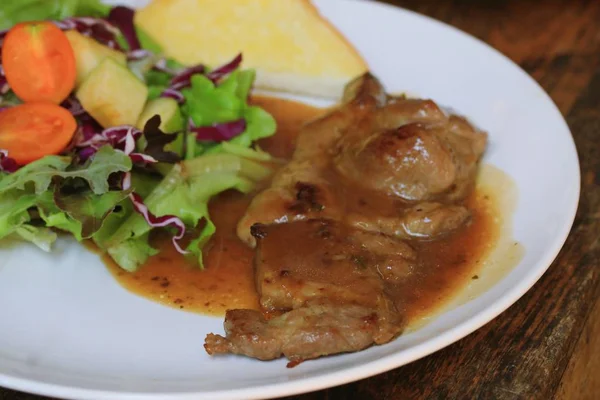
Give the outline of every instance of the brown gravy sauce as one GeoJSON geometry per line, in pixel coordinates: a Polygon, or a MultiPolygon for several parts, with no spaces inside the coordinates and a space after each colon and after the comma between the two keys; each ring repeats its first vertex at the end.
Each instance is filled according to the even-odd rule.
{"type": "MultiPolygon", "coordinates": [[[[161,240],[155,244],[161,251],[135,273],[129,273],[120,269],[107,257],[103,258],[109,270],[122,286],[134,293],[168,306],[183,310],[222,317],[227,309],[242,308],[258,309],[258,297],[255,290],[252,262],[254,252],[239,240],[235,232],[236,225],[251,200],[251,196],[231,191],[224,193],[212,200],[209,206],[210,214],[218,229],[205,250],[205,271],[192,266],[174,250],[169,240],[161,240]]],[[[503,194],[494,190],[495,185],[479,184],[468,200],[468,205],[473,213],[472,223],[447,238],[438,241],[415,244],[423,260],[422,266],[403,285],[400,291],[408,320],[418,322],[455,297],[460,290],[483,277],[482,267],[503,236],[510,235],[501,216],[510,217],[505,207],[498,200],[503,194]]],[[[288,100],[256,96],[252,101],[272,113],[278,123],[278,133],[272,137],[261,141],[260,147],[277,157],[288,158],[293,153],[295,137],[301,124],[322,114],[326,110],[288,100]]],[[[487,275],[486,285],[471,289],[470,295],[474,295],[475,291],[483,291],[516,264],[520,257],[516,247],[512,245],[513,255],[507,261],[498,263],[487,275]]],[[[481,179],[491,175],[498,183],[498,179],[510,186],[509,178],[495,169],[492,174],[485,164],[482,169],[481,179]]]]}

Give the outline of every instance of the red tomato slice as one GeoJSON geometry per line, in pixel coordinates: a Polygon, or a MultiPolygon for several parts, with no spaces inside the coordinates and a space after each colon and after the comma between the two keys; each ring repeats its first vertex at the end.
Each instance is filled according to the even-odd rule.
{"type": "Polygon", "coordinates": [[[33,101],[46,101],[58,104],[64,100],[74,88],[76,75],[76,63],[73,50],[67,37],[60,29],[51,22],[44,21],[42,22],[28,22],[15,25],[6,35],[2,48],[2,63],[8,83],[11,88],[20,99],[26,102],[33,101]]]}
{"type": "Polygon", "coordinates": [[[19,105],[0,111],[0,149],[8,150],[8,155],[20,165],[24,165],[47,155],[57,154],[66,148],[74,136],[77,126],[77,122],[68,110],[52,103],[33,102],[19,105]]]}

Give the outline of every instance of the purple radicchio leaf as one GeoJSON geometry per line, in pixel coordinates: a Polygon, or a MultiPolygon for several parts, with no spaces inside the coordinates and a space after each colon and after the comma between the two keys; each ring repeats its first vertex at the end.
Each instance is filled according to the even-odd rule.
{"type": "MultiPolygon", "coordinates": [[[[135,211],[141,215],[149,226],[153,228],[168,227],[174,228],[176,231],[172,238],[173,245],[180,254],[188,254],[181,246],[179,242],[184,236],[186,231],[185,225],[181,219],[173,215],[168,215],[157,217],[151,212],[145,204],[141,196],[135,192],[131,192],[129,196],[135,211]]],[[[122,185],[123,190],[130,190],[131,186],[131,173],[129,172],[124,174],[122,185]]]]}
{"type": "Polygon", "coordinates": [[[105,145],[109,145],[114,148],[122,151],[131,158],[134,163],[154,163],[159,162],[151,156],[146,154],[135,152],[136,146],[136,141],[140,139],[142,135],[141,131],[134,127],[129,125],[123,125],[105,129],[98,133],[94,133],[90,136],[82,132],[79,139],[75,144],[75,147],[79,148],[79,158],[84,161],[93,155],[101,147],[105,145]]]}
{"type": "Polygon", "coordinates": [[[108,18],[109,22],[118,27],[129,45],[129,51],[132,52],[141,49],[141,47],[134,25],[134,16],[135,12],[133,9],[123,6],[116,6],[111,9],[108,18]]]}
{"type": "MultiPolygon", "coordinates": [[[[183,70],[172,78],[169,89],[178,90],[189,87],[191,84],[191,77],[196,74],[201,74],[205,73],[205,66],[201,64],[183,70]]],[[[240,53],[231,61],[205,74],[206,77],[216,84],[225,76],[232,72],[239,67],[242,61],[242,54],[240,53]]]]}
{"type": "Polygon", "coordinates": [[[14,159],[10,158],[8,155],[8,151],[0,149],[0,171],[10,173],[17,171],[19,168],[19,166],[14,159]]]}
{"type": "MultiPolygon", "coordinates": [[[[10,89],[6,76],[5,77],[4,72],[2,67],[0,64],[0,95],[3,95],[7,93],[10,89]]],[[[1,63],[1,59],[0,61],[1,63]]]]}
{"type": "Polygon", "coordinates": [[[67,109],[73,116],[77,117],[81,116],[87,112],[85,110],[79,101],[75,96],[71,95],[61,103],[61,106],[67,109]]]}
{"type": "Polygon", "coordinates": [[[74,17],[59,21],[54,22],[61,30],[69,30],[73,29],[85,36],[90,37],[107,46],[113,49],[122,50],[117,41],[119,30],[109,22],[101,18],[81,17],[74,17]]]}
{"type": "Polygon", "coordinates": [[[239,67],[242,61],[242,54],[240,53],[232,60],[228,63],[206,74],[207,77],[216,84],[222,77],[232,72],[239,67]]]}
{"type": "Polygon", "coordinates": [[[185,98],[183,94],[179,91],[175,89],[168,88],[161,93],[160,97],[171,98],[175,100],[180,104],[184,103],[185,102],[185,98]]]}
{"type": "Polygon", "coordinates": [[[230,122],[213,124],[212,126],[196,127],[193,124],[192,120],[190,118],[188,126],[189,131],[195,133],[197,140],[219,142],[227,141],[243,133],[246,128],[246,122],[244,119],[240,119],[230,122]]]}
{"type": "Polygon", "coordinates": [[[205,66],[201,64],[186,69],[176,75],[172,78],[170,88],[176,90],[190,86],[191,82],[191,76],[195,74],[201,74],[205,72],[205,66]]]}

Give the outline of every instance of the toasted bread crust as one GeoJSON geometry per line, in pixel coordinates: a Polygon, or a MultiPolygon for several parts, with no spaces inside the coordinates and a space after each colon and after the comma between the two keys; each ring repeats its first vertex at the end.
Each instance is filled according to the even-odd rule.
{"type": "Polygon", "coordinates": [[[365,71],[368,70],[368,65],[366,61],[358,51],[338,29],[326,18],[321,14],[317,8],[312,2],[311,0],[299,0],[304,3],[305,7],[311,12],[325,25],[332,34],[338,37],[341,42],[345,45],[347,50],[355,56],[356,64],[361,66],[365,71]]]}
{"type": "Polygon", "coordinates": [[[243,67],[257,69],[256,88],[337,99],[348,81],[368,70],[367,63],[347,39],[319,11],[310,0],[153,0],[150,4],[136,13],[136,24],[162,46],[166,55],[188,65],[202,63],[214,67],[227,61],[240,51],[244,54],[243,67]]]}

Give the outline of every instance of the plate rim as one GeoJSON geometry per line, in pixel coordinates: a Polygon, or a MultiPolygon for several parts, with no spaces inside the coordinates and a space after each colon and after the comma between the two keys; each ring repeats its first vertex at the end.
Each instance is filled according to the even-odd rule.
{"type": "Polygon", "coordinates": [[[563,248],[571,232],[579,206],[581,191],[581,166],[573,135],[561,111],[542,86],[517,64],[501,52],[482,40],[443,21],[400,7],[376,1],[362,0],[337,0],[353,3],[361,3],[369,7],[380,8],[384,11],[406,13],[409,17],[451,30],[463,40],[468,40],[486,48],[498,56],[513,67],[536,87],[542,95],[541,101],[548,103],[559,116],[564,128],[569,134],[569,140],[576,164],[576,189],[571,196],[571,208],[565,211],[566,218],[557,235],[553,238],[551,250],[535,264],[546,266],[535,269],[533,274],[526,274],[520,282],[489,306],[452,328],[422,343],[412,346],[404,351],[400,363],[393,361],[400,355],[396,352],[382,357],[376,360],[348,367],[338,371],[325,373],[321,375],[268,384],[246,388],[209,390],[189,392],[138,392],[95,389],[51,383],[0,373],[0,386],[10,389],[38,395],[77,400],[107,400],[111,399],[132,400],[150,400],[167,399],[188,400],[201,398],[222,399],[252,399],[274,398],[311,392],[368,378],[408,364],[438,351],[460,340],[479,329],[512,306],[530,290],[548,270],[563,248]]]}

